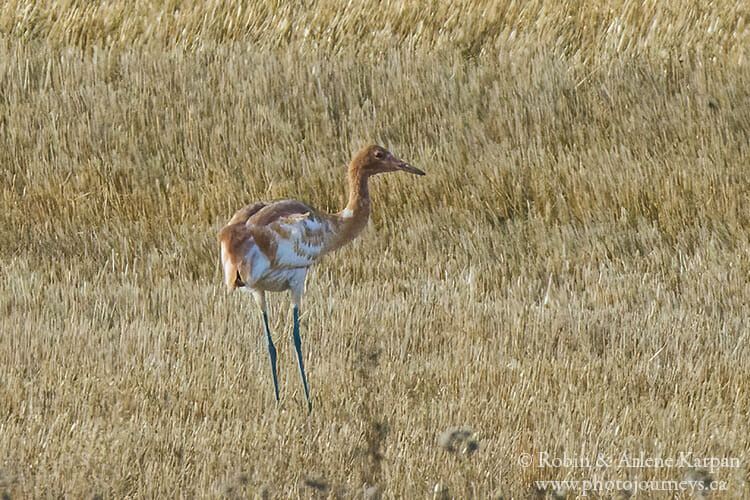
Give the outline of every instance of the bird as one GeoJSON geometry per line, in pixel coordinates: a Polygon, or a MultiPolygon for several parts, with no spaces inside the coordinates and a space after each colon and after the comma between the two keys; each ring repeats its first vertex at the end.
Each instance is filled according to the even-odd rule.
{"type": "Polygon", "coordinates": [[[339,212],[331,214],[319,211],[299,201],[287,200],[250,204],[238,210],[218,234],[221,262],[226,286],[230,290],[243,289],[252,292],[263,319],[265,340],[270,365],[275,397],[279,405],[279,393],[276,362],[277,356],[269,326],[265,293],[290,291],[293,307],[293,320],[291,340],[295,350],[298,368],[307,403],[308,411],[312,409],[301,349],[299,319],[308,270],[323,256],[338,249],[355,239],[365,228],[369,220],[371,205],[368,184],[370,177],[380,173],[401,171],[424,176],[423,171],[400,159],[381,146],[371,145],[360,150],[352,159],[348,167],[348,204],[339,212]]]}

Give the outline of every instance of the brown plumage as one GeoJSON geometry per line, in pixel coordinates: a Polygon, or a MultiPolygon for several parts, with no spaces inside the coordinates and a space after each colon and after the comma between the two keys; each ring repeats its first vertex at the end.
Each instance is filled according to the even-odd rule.
{"type": "Polygon", "coordinates": [[[383,172],[403,171],[424,176],[422,171],[397,158],[382,147],[373,145],[362,149],[352,160],[348,168],[349,198],[346,208],[335,214],[321,213],[302,203],[290,200],[249,205],[239,210],[219,234],[219,239],[225,283],[230,290],[245,287],[253,292],[263,314],[276,397],[278,402],[278,388],[275,363],[276,357],[268,326],[265,291],[277,291],[290,290],[294,301],[294,319],[293,340],[297,353],[297,360],[309,408],[310,404],[300,346],[298,316],[308,268],[323,255],[337,249],[356,238],[367,225],[370,212],[368,181],[371,176],[383,172]]]}

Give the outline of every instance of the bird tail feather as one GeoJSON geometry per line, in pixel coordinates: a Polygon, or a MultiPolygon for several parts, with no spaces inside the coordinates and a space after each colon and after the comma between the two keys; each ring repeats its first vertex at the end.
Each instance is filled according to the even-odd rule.
{"type": "Polygon", "coordinates": [[[252,238],[247,238],[246,229],[241,226],[228,226],[219,234],[219,238],[221,253],[221,262],[224,273],[224,280],[227,287],[230,291],[245,286],[246,284],[242,277],[240,266],[242,265],[244,255],[246,254],[247,246],[252,244],[252,238]]]}

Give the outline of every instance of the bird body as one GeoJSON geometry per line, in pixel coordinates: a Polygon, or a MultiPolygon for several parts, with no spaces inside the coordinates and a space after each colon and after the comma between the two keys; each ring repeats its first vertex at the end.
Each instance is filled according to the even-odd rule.
{"type": "Polygon", "coordinates": [[[276,355],[268,326],[265,292],[290,290],[295,304],[294,315],[293,342],[297,351],[297,360],[309,407],[310,403],[300,346],[298,316],[308,270],[320,257],[343,246],[358,236],[366,226],[369,219],[370,207],[368,180],[370,176],[380,173],[400,170],[424,176],[422,171],[397,158],[380,146],[369,146],[358,153],[349,165],[349,199],[346,207],[340,212],[333,214],[322,213],[300,202],[289,200],[267,203],[261,202],[245,206],[237,212],[219,234],[220,249],[225,283],[230,290],[246,287],[253,292],[262,311],[266,328],[266,341],[271,361],[274,386],[278,402],[278,389],[275,364],[276,355]]]}
{"type": "Polygon", "coordinates": [[[324,251],[326,240],[331,238],[333,232],[331,223],[318,217],[313,209],[297,202],[283,201],[270,204],[257,204],[241,209],[220,234],[225,281],[230,289],[246,286],[269,291],[282,291],[290,288],[298,281],[299,275],[312,265],[324,251]]]}

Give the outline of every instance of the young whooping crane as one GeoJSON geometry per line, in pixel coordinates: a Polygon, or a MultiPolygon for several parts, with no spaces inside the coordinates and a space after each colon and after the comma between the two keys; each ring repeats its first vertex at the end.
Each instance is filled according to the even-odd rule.
{"type": "Polygon", "coordinates": [[[225,282],[229,290],[244,287],[252,291],[263,316],[266,342],[277,403],[279,399],[276,365],[276,351],[270,334],[265,296],[266,291],[278,292],[289,290],[294,304],[292,340],[296,353],[297,362],[309,410],[311,405],[301,349],[299,330],[299,317],[308,269],[322,256],[341,247],[359,235],[368,223],[371,203],[368,188],[368,180],[373,175],[385,172],[402,171],[425,176],[423,171],[398,158],[380,146],[373,145],[363,149],[353,157],[348,169],[349,195],[347,206],[336,214],[322,213],[298,201],[286,200],[269,203],[260,202],[241,208],[218,234],[225,282]]]}

